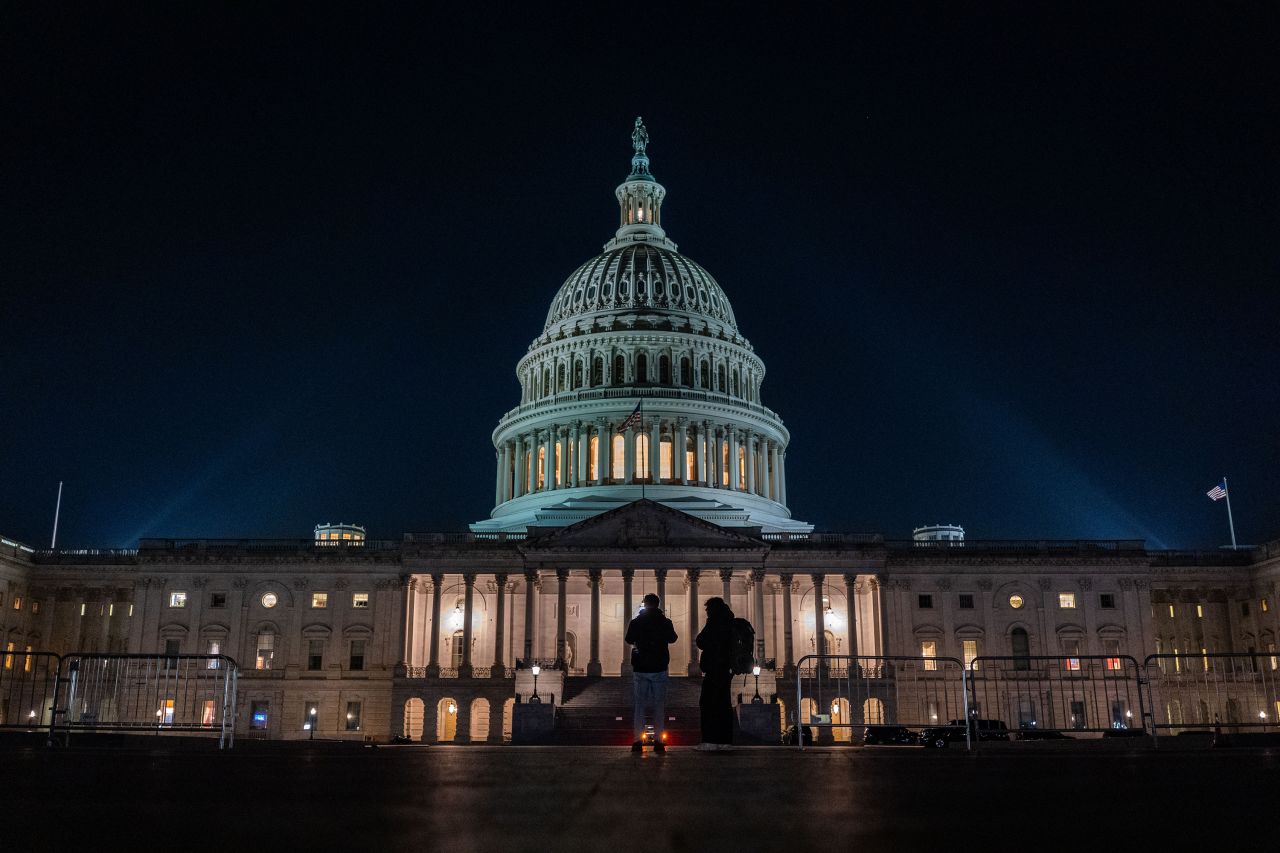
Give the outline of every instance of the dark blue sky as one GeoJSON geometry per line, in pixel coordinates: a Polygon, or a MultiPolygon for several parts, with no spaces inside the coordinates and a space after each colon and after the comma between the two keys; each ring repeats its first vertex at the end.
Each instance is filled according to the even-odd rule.
{"type": "Polygon", "coordinates": [[[128,546],[139,536],[307,536],[316,521],[363,521],[375,537],[459,526],[488,514],[493,490],[492,426],[519,398],[513,371],[564,278],[612,236],[634,115],[646,117],[654,172],[669,190],[663,222],[682,250],[711,270],[732,300],[741,327],[769,367],[763,396],[792,429],[788,494],[794,514],[828,530],[873,530],[903,538],[916,523],[959,522],[979,538],[1141,537],[1171,548],[1225,543],[1225,509],[1203,495],[1226,472],[1242,543],[1280,536],[1280,427],[1278,13],[1275,4],[985,6],[808,7],[763,17],[744,6],[615,5],[609,12],[457,3],[401,15],[199,6],[8,10],[3,21],[0,284],[5,321],[0,337],[0,533],[47,545],[57,480],[66,479],[61,543],[128,546]]]}

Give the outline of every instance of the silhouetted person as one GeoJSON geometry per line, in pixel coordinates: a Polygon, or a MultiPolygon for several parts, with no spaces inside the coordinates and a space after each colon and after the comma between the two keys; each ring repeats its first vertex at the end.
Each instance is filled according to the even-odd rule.
{"type": "Polygon", "coordinates": [[[639,753],[642,749],[646,709],[652,707],[654,724],[654,752],[666,752],[663,740],[665,717],[665,704],[670,656],[668,647],[678,639],[673,624],[660,609],[660,598],[651,592],[643,597],[643,611],[628,624],[625,641],[632,645],[631,658],[634,689],[634,709],[633,728],[636,736],[631,751],[639,753]]]}
{"type": "Polygon", "coordinates": [[[730,698],[733,612],[722,598],[714,597],[705,602],[706,623],[695,639],[697,647],[702,650],[700,661],[703,677],[700,699],[700,709],[702,741],[698,748],[702,750],[725,750],[732,744],[733,724],[733,711],[730,698]]]}

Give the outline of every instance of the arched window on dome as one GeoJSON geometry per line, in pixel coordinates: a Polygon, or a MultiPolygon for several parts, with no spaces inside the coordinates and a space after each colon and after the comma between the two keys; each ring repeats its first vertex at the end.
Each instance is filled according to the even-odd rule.
{"type": "Polygon", "coordinates": [[[593,361],[591,373],[591,387],[599,387],[604,385],[604,362],[602,357],[596,356],[593,361]]]}
{"type": "Polygon", "coordinates": [[[635,370],[635,380],[636,384],[648,384],[648,364],[647,355],[642,352],[636,355],[635,370]]]}
{"type": "Polygon", "coordinates": [[[544,369],[543,374],[542,396],[549,396],[552,392],[552,374],[551,369],[549,366],[544,369]]]}
{"type": "Polygon", "coordinates": [[[555,391],[558,393],[566,390],[566,368],[564,363],[560,363],[557,367],[557,378],[555,391]]]}
{"type": "Polygon", "coordinates": [[[614,434],[612,438],[611,455],[611,466],[610,477],[616,481],[620,481],[624,478],[625,464],[625,439],[623,435],[619,434],[614,434]]]}
{"type": "MultiPolygon", "coordinates": [[[[738,448],[738,478],[739,490],[747,491],[746,454],[746,448],[740,445],[738,448]]],[[[828,646],[828,650],[832,647],[828,646]]]]}
{"type": "Polygon", "coordinates": [[[573,372],[573,388],[576,389],[583,387],[583,371],[584,373],[583,363],[579,360],[575,360],[573,372]]]}
{"type": "Polygon", "coordinates": [[[600,437],[598,433],[591,435],[589,442],[589,454],[586,460],[587,479],[593,481],[598,478],[598,457],[600,437]]]}
{"type": "Polygon", "coordinates": [[[659,473],[660,479],[664,481],[670,480],[673,476],[673,441],[671,437],[662,437],[660,444],[659,473]]]}
{"type": "Polygon", "coordinates": [[[546,447],[540,444],[537,451],[537,463],[534,471],[535,489],[541,490],[544,487],[545,459],[546,447]]]}
{"type": "Polygon", "coordinates": [[[693,383],[692,363],[688,357],[681,357],[680,366],[680,384],[687,387],[692,387],[693,383]]]}
{"type": "Polygon", "coordinates": [[[741,397],[740,388],[740,375],[738,369],[735,367],[732,374],[731,394],[736,397],[741,397]]]}
{"type": "Polygon", "coordinates": [[[613,370],[611,380],[611,384],[617,386],[625,383],[625,359],[623,355],[619,354],[613,358],[613,370]]]}
{"type": "Polygon", "coordinates": [[[663,385],[668,385],[672,384],[671,369],[671,364],[670,359],[665,353],[659,356],[659,371],[658,382],[663,385]]]}
{"type": "Polygon", "coordinates": [[[703,389],[710,389],[711,385],[710,365],[705,359],[701,361],[700,368],[700,382],[699,386],[703,389]]]}
{"type": "Polygon", "coordinates": [[[684,433],[685,457],[685,470],[687,479],[696,482],[702,480],[701,472],[697,470],[697,465],[695,441],[695,437],[687,429],[684,433]]]}
{"type": "Polygon", "coordinates": [[[726,367],[722,364],[718,366],[717,375],[717,379],[718,381],[716,390],[723,393],[726,392],[726,367]]]}

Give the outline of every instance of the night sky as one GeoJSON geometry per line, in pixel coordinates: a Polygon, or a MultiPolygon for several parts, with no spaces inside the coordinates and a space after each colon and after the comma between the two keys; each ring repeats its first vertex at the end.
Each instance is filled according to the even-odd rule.
{"type": "Polygon", "coordinates": [[[539,4],[443,4],[369,18],[366,8],[258,4],[67,7],[32,3],[5,7],[0,65],[0,307],[0,534],[46,547],[58,480],[66,480],[60,545],[125,547],[146,536],[309,537],[315,522],[360,521],[374,538],[460,527],[489,514],[495,481],[491,429],[520,398],[513,366],[538,334],[559,284],[614,234],[614,187],[628,174],[632,120],[645,117],[669,236],[719,280],[768,372],[762,396],[791,429],[788,494],[793,514],[828,530],[877,531],[902,539],[919,523],[959,522],[972,538],[1145,538],[1152,547],[1215,547],[1228,541],[1225,507],[1204,495],[1226,473],[1242,544],[1280,537],[1280,95],[1280,13],[1276,4],[1050,4],[778,5],[769,18],[738,4],[608,4],[609,12],[539,4]]]}

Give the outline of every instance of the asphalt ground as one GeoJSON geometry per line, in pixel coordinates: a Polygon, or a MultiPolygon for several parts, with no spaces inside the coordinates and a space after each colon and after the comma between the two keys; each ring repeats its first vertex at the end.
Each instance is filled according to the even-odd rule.
{"type": "Polygon", "coordinates": [[[677,747],[662,756],[610,747],[434,747],[316,748],[181,751],[20,749],[0,752],[3,839],[8,850],[323,850],[560,851],[877,850],[1160,851],[1275,850],[1280,837],[1280,752],[1276,750],[1157,750],[973,754],[905,748],[820,749],[746,748],[711,755],[677,747]]]}

